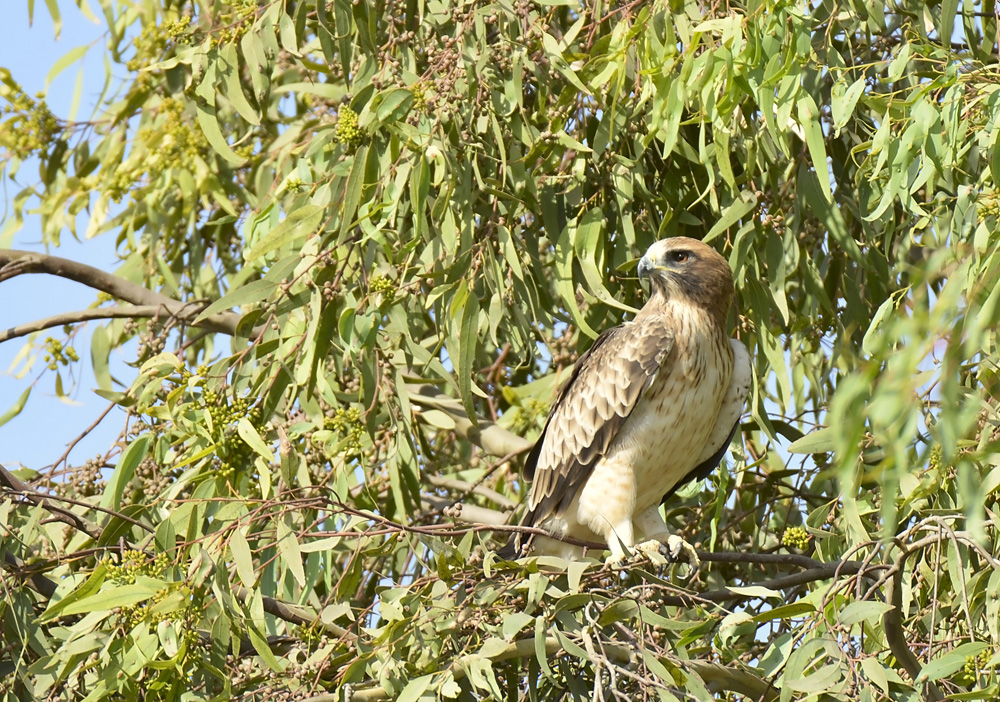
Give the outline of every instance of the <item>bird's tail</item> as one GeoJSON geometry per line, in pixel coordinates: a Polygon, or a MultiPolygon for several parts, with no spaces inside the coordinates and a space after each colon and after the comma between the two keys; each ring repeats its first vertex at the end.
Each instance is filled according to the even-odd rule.
{"type": "Polygon", "coordinates": [[[524,541],[522,533],[514,532],[510,534],[507,543],[497,550],[497,556],[505,560],[515,560],[521,557],[527,544],[521,543],[524,541]]]}
{"type": "MultiPolygon", "coordinates": [[[[512,532],[509,537],[505,545],[498,549],[497,555],[504,560],[514,560],[522,557],[528,553],[531,547],[535,535],[518,532],[512,532]]],[[[534,514],[533,510],[529,508],[524,513],[518,522],[518,526],[534,526],[534,514]]]]}

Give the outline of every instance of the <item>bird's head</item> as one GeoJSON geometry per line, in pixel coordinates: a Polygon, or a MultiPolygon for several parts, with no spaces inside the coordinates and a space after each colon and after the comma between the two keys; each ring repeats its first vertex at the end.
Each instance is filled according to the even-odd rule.
{"type": "Polygon", "coordinates": [[[718,318],[724,321],[728,315],[735,294],[732,272],[726,260],[714,249],[701,241],[685,237],[663,239],[653,244],[639,261],[637,272],[640,279],[649,277],[653,295],[658,293],[669,299],[684,299],[711,312],[718,318]]]}

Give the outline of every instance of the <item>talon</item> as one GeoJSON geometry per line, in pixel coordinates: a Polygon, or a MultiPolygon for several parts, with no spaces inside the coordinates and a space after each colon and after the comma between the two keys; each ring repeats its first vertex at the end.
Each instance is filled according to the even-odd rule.
{"type": "Polygon", "coordinates": [[[605,560],[605,568],[611,570],[622,570],[629,566],[631,559],[629,554],[623,553],[621,554],[612,554],[605,560]]]}
{"type": "Polygon", "coordinates": [[[677,535],[668,535],[664,540],[656,539],[651,539],[635,546],[635,553],[637,558],[645,558],[654,565],[660,567],[681,562],[686,562],[690,568],[683,578],[688,579],[695,576],[700,570],[700,560],[694,547],[677,535]]]}
{"type": "Polygon", "coordinates": [[[677,535],[670,535],[665,544],[674,562],[681,560],[681,554],[684,554],[690,569],[687,578],[696,573],[700,570],[700,560],[696,551],[692,545],[677,535]]]}
{"type": "Polygon", "coordinates": [[[650,540],[639,544],[635,547],[637,559],[644,557],[652,564],[659,567],[663,567],[676,560],[669,551],[665,549],[665,545],[657,540],[650,540]]]}

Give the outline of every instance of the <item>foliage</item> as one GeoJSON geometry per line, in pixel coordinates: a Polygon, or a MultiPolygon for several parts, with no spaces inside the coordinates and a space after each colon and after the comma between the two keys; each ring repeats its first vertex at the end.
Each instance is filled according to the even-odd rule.
{"type": "Polygon", "coordinates": [[[97,1],[108,31],[106,46],[74,49],[52,67],[57,74],[89,52],[107,51],[108,83],[88,121],[65,121],[19,87],[14,70],[0,69],[2,173],[15,192],[0,238],[8,247],[27,216],[38,219],[48,246],[64,237],[114,237],[120,265],[109,273],[45,255],[0,249],[0,281],[29,272],[69,276],[99,292],[92,307],[4,331],[0,340],[27,339],[16,373],[36,378],[0,423],[19,413],[32,387],[54,376],[58,393],[80,323],[98,324],[89,353],[102,395],[130,412],[121,440],[96,460],[3,471],[0,693],[7,699],[479,699],[925,699],[995,698],[1000,650],[997,521],[998,369],[1000,98],[995,16],[974,3],[668,2],[275,0],[267,3],[195,0],[97,1]],[[755,355],[755,387],[729,469],[666,505],[669,524],[703,549],[701,577],[678,585],[681,572],[644,566],[613,575],[594,560],[497,562],[495,537],[524,488],[513,461],[539,429],[559,379],[599,330],[627,318],[643,296],[630,277],[637,257],[655,240],[679,234],[708,240],[728,257],[738,281],[737,333],[755,355]],[[138,337],[135,379],[121,388],[109,373],[109,354],[138,337]]]}

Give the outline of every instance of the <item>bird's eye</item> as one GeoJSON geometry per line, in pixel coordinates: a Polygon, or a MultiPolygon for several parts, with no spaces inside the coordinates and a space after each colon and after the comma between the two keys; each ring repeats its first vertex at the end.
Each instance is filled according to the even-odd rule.
{"type": "Polygon", "coordinates": [[[686,262],[689,258],[690,254],[686,251],[675,251],[670,254],[671,258],[674,262],[681,263],[686,262]]]}

